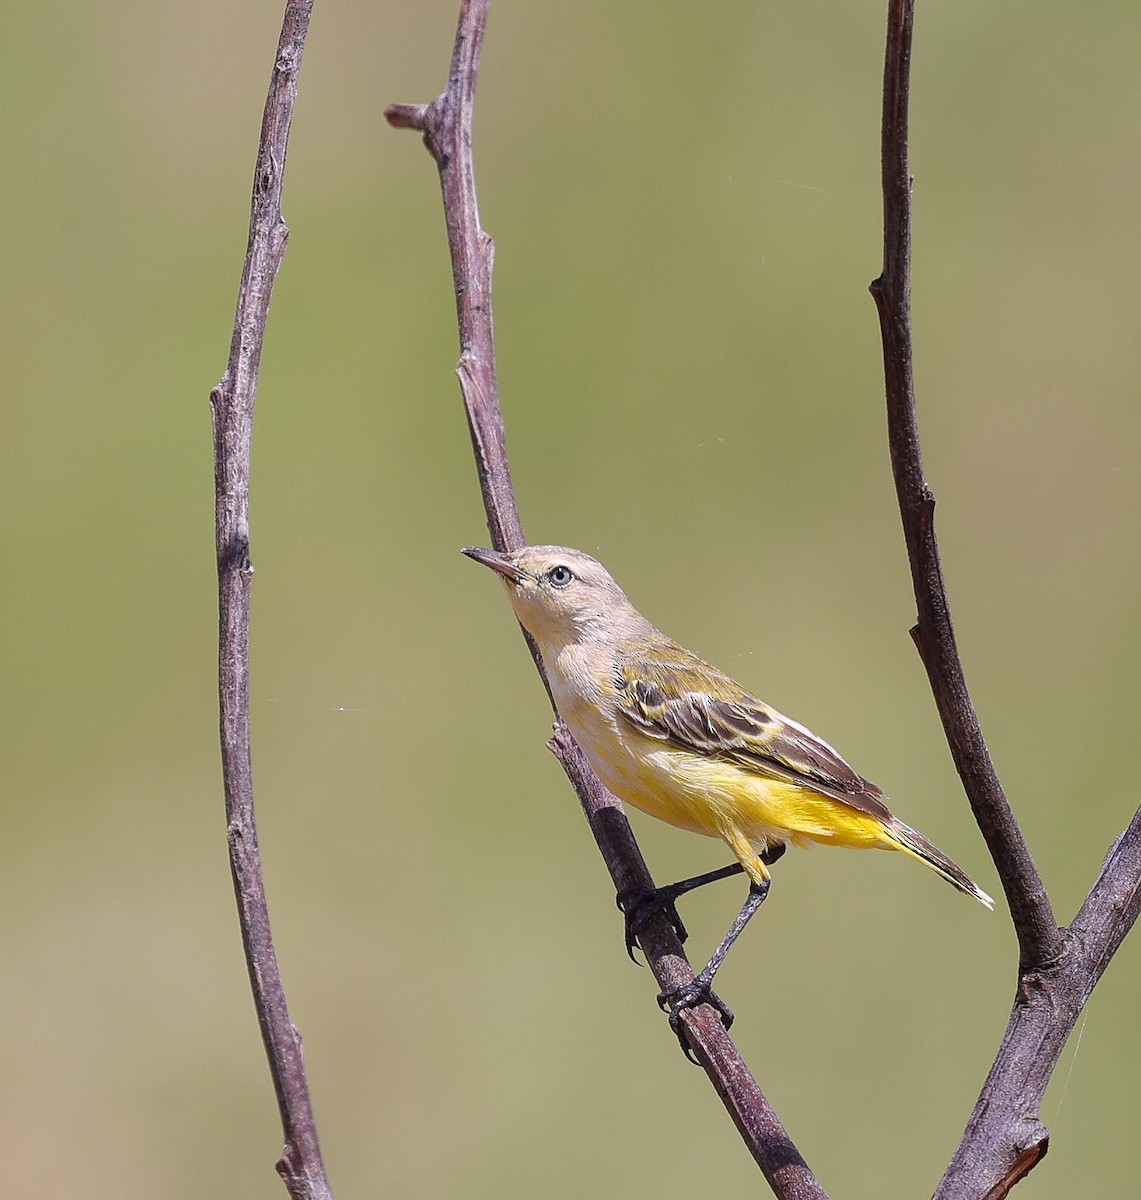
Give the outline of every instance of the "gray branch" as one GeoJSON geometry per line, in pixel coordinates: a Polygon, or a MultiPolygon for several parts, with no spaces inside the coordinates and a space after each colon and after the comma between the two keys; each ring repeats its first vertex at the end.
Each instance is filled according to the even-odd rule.
{"type": "MultiPolygon", "coordinates": [[[[453,272],[461,346],[458,371],[492,543],[497,550],[510,550],[525,544],[510,476],[496,379],[491,298],[493,242],[479,224],[472,157],[471,134],[476,77],[487,12],[487,0],[463,0],[447,90],[427,105],[396,104],[385,110],[391,125],[420,131],[439,170],[453,272]]],[[[826,1195],[804,1162],[741,1057],[714,1008],[706,1004],[681,1014],[686,1037],[779,1200],[826,1200],[826,1195]]],[[[550,745],[574,786],[617,890],[652,887],[651,879],[619,802],[601,785],[558,716],[550,745]]],[[[671,925],[656,916],[639,935],[639,943],[660,987],[670,989],[694,977],[671,925]]],[[[539,674],[545,674],[536,646],[527,638],[539,674]]]]}
{"type": "Polygon", "coordinates": [[[331,1200],[308,1090],[300,1037],[289,1016],[272,939],[254,815],[249,716],[249,628],[252,567],[249,544],[250,453],[256,386],[272,289],[287,245],[288,233],[280,212],[288,138],[313,0],[288,0],[265,107],[254,176],[250,228],[227,370],[211,395],[215,458],[216,534],[220,619],[219,648],[220,733],[230,861],[244,949],[255,1005],[283,1125],[284,1149],[276,1166],[294,1200],[331,1200]]]}
{"type": "Polygon", "coordinates": [[[936,1193],[937,1200],[999,1200],[1045,1156],[1049,1134],[1039,1115],[1043,1094],[1082,1008],[1141,908],[1141,810],[1111,849],[1098,879],[1069,930],[1058,926],[1043,882],[999,782],[970,697],[955,640],[934,529],[934,497],[923,475],[914,390],[910,304],[911,182],[908,165],[908,118],[914,0],[890,0],[885,68],[882,143],[884,214],[884,268],[870,287],[879,311],[883,345],[891,459],[919,616],[912,634],[927,672],[950,749],[968,799],[1002,881],[1019,945],[1018,984],[1006,1032],[960,1143],[936,1193]]]}

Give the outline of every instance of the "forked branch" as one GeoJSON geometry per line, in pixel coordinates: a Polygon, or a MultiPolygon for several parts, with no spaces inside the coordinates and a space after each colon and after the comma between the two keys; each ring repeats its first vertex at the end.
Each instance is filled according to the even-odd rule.
{"type": "Polygon", "coordinates": [[[908,165],[908,108],[914,0],[890,0],[885,67],[882,148],[884,215],[884,267],[871,289],[879,311],[883,346],[891,459],[919,616],[912,633],[927,672],[954,762],[1003,884],[1019,945],[1019,981],[1007,1030],[962,1139],[935,1195],[941,1200],[1001,1200],[1045,1155],[1049,1134],[1038,1116],[1044,1091],[1083,1006],[1141,907],[1141,810],[1109,852],[1100,876],[1070,929],[1059,929],[1044,885],[997,778],[967,687],[953,632],[934,528],[934,497],[923,475],[915,405],[910,309],[911,181],[908,165]]]}

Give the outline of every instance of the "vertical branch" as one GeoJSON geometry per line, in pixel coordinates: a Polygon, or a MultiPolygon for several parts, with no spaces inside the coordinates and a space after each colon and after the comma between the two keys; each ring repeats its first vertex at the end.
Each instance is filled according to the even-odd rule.
{"type": "Polygon", "coordinates": [[[934,529],[935,498],[924,477],[917,423],[912,362],[911,311],[911,180],[908,164],[908,112],[914,0],[890,0],[885,68],[882,137],[882,180],[884,203],[884,262],[882,274],[870,287],[879,312],[883,350],[891,461],[917,605],[917,624],[911,632],[925,667],[956,768],[998,871],[1009,904],[1024,967],[1040,967],[1056,958],[1062,942],[1046,890],[999,782],[970,697],[957,648],[934,529]]]}
{"type": "MultiPolygon", "coordinates": [[[[511,481],[496,379],[491,298],[493,241],[479,225],[471,144],[475,86],[489,0],[462,0],[447,90],[427,105],[391,104],[384,113],[394,127],[418,130],[439,171],[453,274],[462,354],[457,368],[492,542],[497,550],[513,550],[525,542],[511,481]]],[[[711,1005],[683,1011],[682,1020],[690,1047],[710,1078],[747,1145],[779,1200],[826,1200],[825,1194],[791,1141],[711,1005]]],[[[575,788],[617,890],[653,885],[620,804],[599,782],[564,725],[557,718],[550,746],[575,788]]],[[[638,939],[660,986],[669,989],[694,977],[669,922],[659,916],[648,922],[638,939]]],[[[531,653],[545,682],[541,656],[528,636],[531,653]]]]}
{"type": "Polygon", "coordinates": [[[492,307],[493,240],[480,226],[472,147],[475,89],[488,8],[487,0],[462,0],[447,90],[427,105],[393,104],[384,113],[393,127],[419,130],[439,170],[452,268],[462,356],[457,367],[492,544],[496,550],[514,550],[525,544],[509,469],[504,425],[499,404],[492,307]]]}
{"type": "Polygon", "coordinates": [[[294,1200],[325,1200],[330,1197],[305,1075],[301,1041],[289,1017],[272,939],[254,817],[249,714],[249,635],[251,564],[249,548],[249,495],[252,424],[260,359],[272,288],[286,248],[288,233],[280,212],[288,138],[313,0],[288,0],[265,107],[254,176],[250,228],[227,370],[211,395],[215,458],[216,533],[220,618],[219,647],[220,732],[231,868],[248,971],[283,1126],[284,1150],[276,1166],[294,1200]]]}

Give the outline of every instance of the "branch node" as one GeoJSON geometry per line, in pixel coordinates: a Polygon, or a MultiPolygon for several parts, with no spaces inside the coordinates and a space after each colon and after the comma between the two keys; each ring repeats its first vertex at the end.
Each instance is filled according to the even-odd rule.
{"type": "Polygon", "coordinates": [[[221,548],[218,557],[219,568],[220,572],[236,571],[248,576],[252,575],[254,570],[250,554],[248,537],[235,537],[221,548]]]}

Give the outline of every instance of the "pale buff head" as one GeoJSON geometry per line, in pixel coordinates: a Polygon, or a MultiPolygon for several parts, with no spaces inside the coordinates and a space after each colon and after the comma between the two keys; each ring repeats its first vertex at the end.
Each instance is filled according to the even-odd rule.
{"type": "Polygon", "coordinates": [[[594,558],[578,550],[560,546],[540,545],[503,553],[476,547],[465,548],[463,553],[497,572],[502,578],[517,618],[543,648],[614,638],[646,624],[606,569],[594,558]]]}

